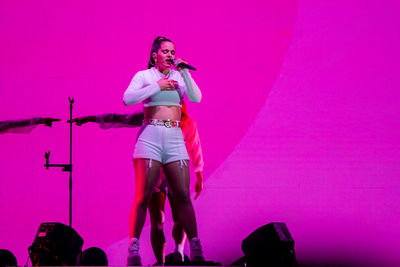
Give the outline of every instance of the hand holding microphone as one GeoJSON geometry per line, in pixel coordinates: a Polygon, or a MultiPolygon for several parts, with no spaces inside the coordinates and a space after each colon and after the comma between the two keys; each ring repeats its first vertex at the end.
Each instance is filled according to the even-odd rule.
{"type": "Polygon", "coordinates": [[[181,59],[175,59],[171,60],[171,62],[178,70],[185,69],[196,70],[196,68],[188,64],[185,60],[181,59]]]}

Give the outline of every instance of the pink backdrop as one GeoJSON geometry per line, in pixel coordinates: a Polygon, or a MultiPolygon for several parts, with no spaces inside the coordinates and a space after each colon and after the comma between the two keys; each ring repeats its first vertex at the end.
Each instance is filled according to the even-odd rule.
{"type": "MultiPolygon", "coordinates": [[[[344,263],[377,266],[399,266],[400,231],[398,222],[400,218],[400,119],[399,25],[397,1],[303,1],[299,0],[269,1],[214,1],[188,2],[174,0],[168,1],[115,1],[111,3],[72,1],[61,3],[49,1],[0,1],[0,78],[1,120],[48,116],[63,118],[51,129],[40,125],[30,134],[1,134],[0,246],[15,253],[21,266],[26,262],[27,251],[41,222],[57,221],[68,224],[68,174],[56,169],[47,170],[43,167],[45,150],[51,150],[51,163],[68,162],[68,96],[75,97],[74,116],[114,112],[125,113],[140,110],[140,105],[123,107],[122,95],[134,73],[146,67],[152,40],[158,35],[167,36],[176,43],[177,55],[184,58],[199,69],[192,73],[204,96],[201,104],[189,104],[190,113],[197,119],[206,163],[204,192],[194,203],[206,258],[228,264],[242,256],[241,241],[256,228],[273,221],[285,221],[296,243],[297,258],[300,263],[339,264],[344,263]]],[[[98,246],[106,250],[111,265],[125,265],[129,210],[133,198],[134,180],[131,156],[137,129],[119,129],[103,130],[94,124],[74,128],[74,203],[73,226],[85,240],[84,248],[98,246]]],[[[141,240],[144,264],[155,263],[149,244],[149,224],[144,229],[141,240]]],[[[167,253],[172,250],[171,217],[167,209],[166,235],[168,239],[167,253]]]]}

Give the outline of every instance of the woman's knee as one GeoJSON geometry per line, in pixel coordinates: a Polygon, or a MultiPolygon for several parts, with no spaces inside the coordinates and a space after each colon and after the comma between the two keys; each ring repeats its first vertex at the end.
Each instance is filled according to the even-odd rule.
{"type": "Polygon", "coordinates": [[[177,205],[187,204],[191,203],[190,194],[190,193],[185,190],[176,190],[176,192],[174,192],[174,197],[177,205]]]}
{"type": "Polygon", "coordinates": [[[142,192],[144,193],[136,194],[135,195],[134,200],[134,204],[135,206],[139,206],[143,208],[147,208],[149,205],[151,198],[151,193],[149,192],[142,192]]]}

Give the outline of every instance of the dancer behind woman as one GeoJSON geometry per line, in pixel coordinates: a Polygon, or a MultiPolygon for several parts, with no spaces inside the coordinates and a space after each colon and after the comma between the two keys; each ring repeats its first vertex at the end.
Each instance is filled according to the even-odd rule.
{"type": "MultiPolygon", "coordinates": [[[[143,125],[144,116],[144,112],[137,112],[139,113],[125,114],[107,113],[107,114],[84,116],[74,118],[70,120],[78,126],[81,126],[86,123],[90,122],[94,122],[99,124],[100,128],[105,129],[113,128],[132,127],[139,127],[143,125]]],[[[66,122],[68,123],[71,121],[69,120],[66,122]]]]}
{"type": "MultiPolygon", "coordinates": [[[[163,229],[164,221],[165,200],[167,195],[170,203],[174,223],[172,233],[175,243],[175,249],[172,255],[171,261],[178,264],[184,261],[184,256],[183,252],[186,236],[184,231],[177,219],[177,215],[176,207],[171,190],[167,190],[168,186],[164,173],[160,171],[160,177],[153,192],[149,206],[149,210],[151,225],[151,242],[154,253],[157,260],[157,264],[165,264],[165,237],[163,229]]],[[[197,128],[196,121],[188,114],[186,104],[182,101],[181,127],[185,142],[186,147],[196,176],[195,189],[196,194],[194,200],[198,197],[203,188],[203,178],[202,173],[204,164],[201,144],[197,128]]],[[[89,122],[93,122],[98,123],[101,128],[105,129],[127,127],[137,127],[141,126],[145,115],[141,112],[130,114],[118,114],[112,113],[93,116],[86,116],[74,118],[71,122],[74,122],[79,126],[89,122]]]]}
{"type": "MultiPolygon", "coordinates": [[[[160,168],[162,167],[168,181],[169,187],[174,195],[178,221],[185,231],[190,241],[190,256],[192,261],[204,261],[197,229],[195,215],[190,196],[189,168],[188,163],[189,157],[186,150],[181,129],[181,106],[180,102],[185,94],[191,102],[201,102],[201,92],[186,69],[177,71],[171,69],[175,56],[175,46],[171,41],[163,37],[157,37],[153,43],[148,69],[137,73],[133,78],[123,97],[125,105],[132,105],[143,101],[144,113],[144,125],[138,135],[133,155],[135,172],[135,194],[130,216],[130,231],[129,254],[127,260],[127,265],[140,265],[139,246],[139,240],[154,187],[158,180],[160,168]]],[[[179,58],[177,62],[183,62],[179,58]]]]}
{"type": "Polygon", "coordinates": [[[31,132],[36,126],[40,124],[44,124],[45,126],[52,127],[52,123],[56,121],[60,121],[60,119],[47,117],[37,117],[37,118],[18,120],[12,120],[0,121],[0,134],[9,133],[25,133],[27,134],[31,132]]]}

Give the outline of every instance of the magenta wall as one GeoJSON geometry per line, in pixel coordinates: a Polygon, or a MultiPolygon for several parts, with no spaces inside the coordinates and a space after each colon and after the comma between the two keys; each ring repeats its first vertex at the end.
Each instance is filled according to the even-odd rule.
{"type": "MultiPolygon", "coordinates": [[[[74,96],[75,116],[113,112],[125,113],[140,110],[140,105],[123,107],[122,95],[134,73],[146,67],[151,43],[155,36],[164,35],[175,41],[178,56],[186,59],[200,70],[193,74],[205,97],[200,105],[190,104],[190,112],[197,118],[206,161],[204,193],[194,203],[206,258],[228,264],[241,257],[240,242],[256,228],[273,221],[285,221],[295,240],[299,263],[334,264],[361,264],[365,266],[398,266],[400,204],[400,125],[399,25],[397,1],[321,1],[205,1],[193,3],[175,0],[137,3],[119,1],[109,4],[70,1],[62,4],[44,1],[0,1],[0,78],[1,120],[48,116],[67,119],[69,115],[67,96],[74,96]]],[[[131,156],[137,129],[121,129],[101,130],[96,124],[74,128],[74,209],[73,226],[85,240],[85,247],[98,246],[105,249],[112,265],[125,265],[129,212],[134,190],[131,156]]],[[[21,266],[27,259],[27,250],[41,222],[56,221],[68,224],[68,175],[56,169],[47,170],[43,167],[45,150],[51,149],[53,163],[68,162],[68,125],[62,121],[51,129],[39,125],[31,134],[1,134],[0,246],[15,253],[21,266]]],[[[149,244],[149,228],[146,224],[141,240],[144,264],[155,263],[149,244]]],[[[167,211],[168,252],[172,249],[170,212],[167,211]]]]}

